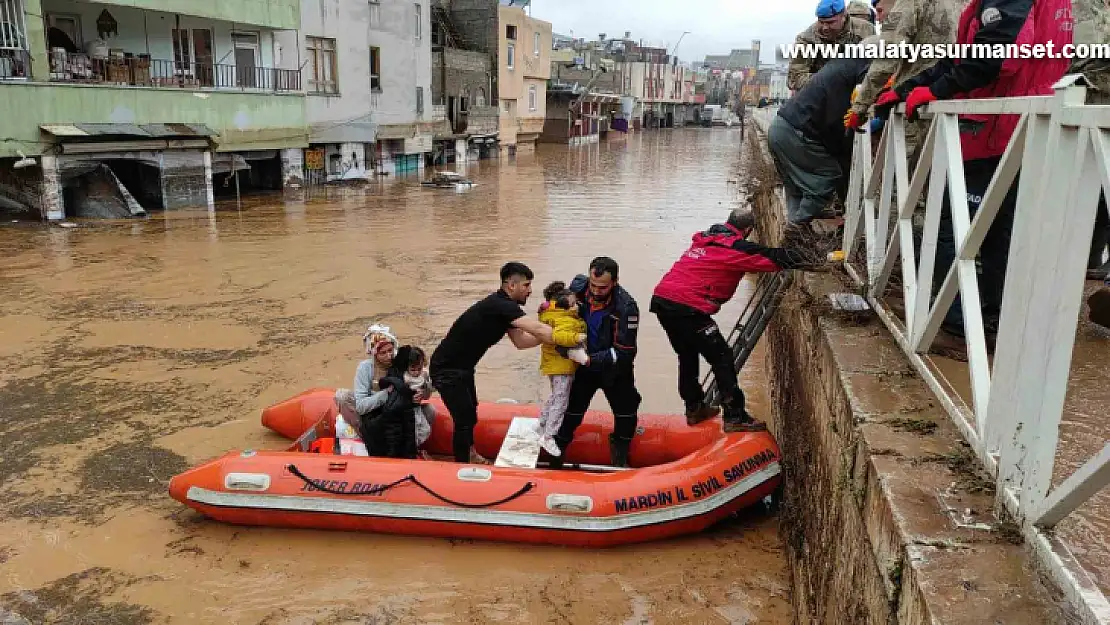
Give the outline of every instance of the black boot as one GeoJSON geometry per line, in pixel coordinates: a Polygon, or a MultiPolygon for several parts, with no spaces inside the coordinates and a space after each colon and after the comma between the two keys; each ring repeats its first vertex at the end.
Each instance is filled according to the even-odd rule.
{"type": "Polygon", "coordinates": [[[720,413],[720,409],[708,405],[703,402],[699,402],[695,404],[687,404],[685,416],[689,426],[694,426],[715,417],[720,413]]]}
{"type": "Polygon", "coordinates": [[[629,450],[631,442],[631,438],[627,438],[619,437],[612,433],[609,437],[611,461],[612,466],[620,468],[629,467],[629,450]]]}
{"type": "Polygon", "coordinates": [[[725,433],[765,431],[768,429],[765,424],[754,419],[739,402],[728,402],[723,400],[724,414],[723,419],[724,425],[723,429],[725,433]]]}

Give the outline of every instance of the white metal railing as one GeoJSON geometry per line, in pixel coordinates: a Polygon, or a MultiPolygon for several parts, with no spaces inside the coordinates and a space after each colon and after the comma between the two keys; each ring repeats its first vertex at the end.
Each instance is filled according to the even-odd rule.
{"type": "Polygon", "coordinates": [[[1085,105],[1085,80],[1069,75],[1056,84],[1053,96],[934,102],[924,109],[932,118],[912,179],[908,171],[903,104],[889,117],[874,162],[870,133],[857,135],[853,156],[843,242],[848,273],[867,290],[870,302],[990,473],[997,479],[999,500],[1021,525],[1029,545],[1087,623],[1110,623],[1110,604],[1094,582],[1049,530],[1110,482],[1110,443],[1056,488],[1050,489],[1084,286],[1086,264],[1100,191],[1110,188],[1110,106],[1085,105]],[[967,114],[1020,114],[1020,121],[972,220],[967,201],[957,116],[967,114]],[[988,358],[976,270],[976,255],[1020,169],[1020,179],[993,366],[988,358]],[[971,407],[951,390],[925,356],[958,292],[962,301],[971,384],[971,407]],[[943,199],[947,180],[956,246],[955,260],[935,298],[931,298],[943,199]],[[904,315],[896,315],[884,300],[894,270],[900,268],[904,315]],[[927,180],[928,188],[921,248],[915,247],[913,217],[927,180]],[[862,236],[865,247],[864,271],[857,271],[851,261],[862,236]]]}

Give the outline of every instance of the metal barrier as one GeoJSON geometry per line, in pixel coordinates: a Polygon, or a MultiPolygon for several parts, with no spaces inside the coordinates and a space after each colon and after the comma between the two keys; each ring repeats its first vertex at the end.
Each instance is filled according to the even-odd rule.
{"type": "Polygon", "coordinates": [[[1050,529],[1110,482],[1110,444],[1057,487],[1050,489],[1084,286],[1086,264],[1100,191],[1110,188],[1110,106],[1085,105],[1086,87],[1081,76],[1067,76],[1055,85],[1055,96],[933,102],[924,110],[933,118],[912,178],[908,174],[904,104],[890,115],[874,162],[870,133],[857,135],[853,154],[843,245],[846,271],[868,292],[869,301],[997,483],[998,499],[1018,522],[1035,557],[1053,577],[1085,622],[1110,623],[1110,602],[1050,529]],[[993,365],[988,358],[975,258],[1019,170],[1021,174],[993,365]],[[958,117],[962,115],[1018,114],[1021,119],[972,220],[967,202],[958,117]],[[944,383],[926,355],[957,292],[962,301],[972,393],[971,407],[944,383]],[[931,297],[946,180],[956,243],[955,260],[935,298],[931,297]],[[900,269],[904,314],[896,314],[885,301],[894,269],[900,269]],[[913,217],[928,178],[929,184],[921,245],[916,246],[913,217]],[[860,269],[851,260],[862,237],[866,257],[860,269]]]}

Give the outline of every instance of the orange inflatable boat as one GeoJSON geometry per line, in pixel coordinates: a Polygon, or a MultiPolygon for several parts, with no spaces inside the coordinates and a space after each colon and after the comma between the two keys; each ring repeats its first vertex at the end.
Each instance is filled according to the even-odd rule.
{"type": "MultiPolygon", "coordinates": [[[[435,461],[386,459],[307,452],[313,441],[334,437],[336,406],[333,389],[314,389],[263,410],[263,425],[297,442],[287,451],[235,451],[172,478],[169,488],[170,496],[213,519],[232,524],[326,529],[598,547],[650,541],[697,532],[741,509],[772,495],[781,484],[780,449],[769,432],[723,434],[720,418],[691,427],[679,416],[641,415],[629,455],[632,469],[600,466],[609,461],[608,436],[613,426],[610,414],[589,412],[566,453],[565,466],[560,470],[469,465],[435,461]]],[[[481,403],[474,447],[486,458],[496,458],[515,417],[538,417],[540,406],[481,403]]],[[[434,455],[451,456],[452,422],[443,405],[434,401],[438,414],[424,450],[434,455]]]]}

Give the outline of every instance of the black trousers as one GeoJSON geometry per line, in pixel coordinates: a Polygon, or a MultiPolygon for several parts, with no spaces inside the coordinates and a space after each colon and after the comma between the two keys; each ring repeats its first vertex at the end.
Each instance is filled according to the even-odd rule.
{"type": "Polygon", "coordinates": [[[689,408],[703,401],[704,395],[699,378],[700,358],[705,358],[711,367],[721,394],[722,404],[742,414],[745,407],[745,397],[738,384],[738,376],[732,351],[713,318],[707,314],[691,310],[689,314],[676,314],[656,313],[659,320],[678,358],[678,389],[680,395],[689,408]]]}
{"type": "Polygon", "coordinates": [[[373,413],[361,416],[362,430],[369,457],[405,458],[411,459],[417,457],[415,429],[415,420],[413,409],[373,413]]]}
{"type": "MultiPolygon", "coordinates": [[[[985,320],[996,319],[1000,312],[1020,177],[1020,171],[1003,201],[998,214],[989,229],[979,251],[981,273],[978,280],[980,297],[985,320]]],[[[947,184],[944,195],[935,264],[933,294],[937,293],[954,261],[956,253],[956,244],[947,184]]],[[[996,169],[1000,163],[1001,157],[964,161],[964,167],[969,217],[973,220],[996,169]]],[[[961,298],[958,293],[943,322],[944,329],[952,334],[964,336],[961,298]]]]}
{"type": "Polygon", "coordinates": [[[1110,242],[1110,213],[1108,210],[1104,191],[1100,196],[1100,200],[1096,215],[1095,230],[1092,239],[1091,251],[1088,264],[1088,269],[1098,269],[1103,265],[1102,256],[1107,247],[1110,242]]]}
{"type": "Polygon", "coordinates": [[[578,368],[570,390],[570,396],[563,423],[555,439],[561,450],[566,450],[573,439],[575,431],[581,424],[592,400],[599,389],[604,393],[614,415],[614,437],[631,440],[635,434],[638,421],[637,413],[642,399],[635,386],[634,373],[620,373],[607,384],[602,374],[582,368],[578,368]]]}
{"type": "Polygon", "coordinates": [[[431,374],[433,385],[439,394],[454,423],[453,450],[456,462],[467,463],[470,459],[470,451],[474,441],[474,428],[477,423],[477,413],[478,399],[475,386],[474,371],[450,370],[432,370],[431,374]]]}

